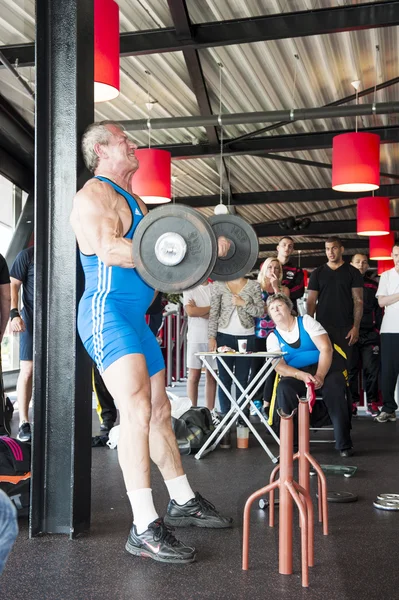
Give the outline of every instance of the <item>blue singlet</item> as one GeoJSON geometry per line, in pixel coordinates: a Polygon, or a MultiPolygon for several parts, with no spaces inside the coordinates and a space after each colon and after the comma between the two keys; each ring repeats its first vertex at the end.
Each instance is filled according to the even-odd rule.
{"type": "MultiPolygon", "coordinates": [[[[85,274],[85,290],[79,304],[78,317],[78,332],[87,351],[101,373],[122,356],[139,353],[144,355],[150,377],[164,368],[164,361],[158,342],[146,323],[145,314],[154,297],[154,290],[142,280],[134,268],[106,267],[97,255],[86,255],[80,252],[81,263],[85,274]]],[[[136,228],[143,215],[135,199],[126,191],[107,178],[99,176],[96,178],[107,183],[126,199],[132,214],[132,223],[124,238],[132,239],[136,228]]]]}

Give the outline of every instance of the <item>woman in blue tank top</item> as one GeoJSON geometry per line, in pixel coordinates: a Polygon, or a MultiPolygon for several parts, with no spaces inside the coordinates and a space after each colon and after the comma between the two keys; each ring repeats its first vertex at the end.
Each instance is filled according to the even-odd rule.
{"type": "MultiPolygon", "coordinates": [[[[336,447],[340,452],[342,457],[353,455],[350,431],[350,406],[348,402],[346,391],[347,385],[343,372],[336,361],[333,362],[333,348],[327,333],[317,321],[308,315],[301,317],[295,317],[292,313],[293,306],[291,300],[283,294],[277,294],[273,297],[268,299],[267,304],[268,311],[275,324],[275,330],[269,336],[267,340],[267,351],[281,351],[286,353],[275,368],[276,372],[280,375],[281,379],[277,387],[276,405],[283,410],[286,414],[290,414],[298,405],[298,397],[306,396],[306,384],[313,383],[317,392],[321,396],[334,428],[336,447]]],[[[295,433],[294,444],[297,439],[297,427],[295,433]]]]}

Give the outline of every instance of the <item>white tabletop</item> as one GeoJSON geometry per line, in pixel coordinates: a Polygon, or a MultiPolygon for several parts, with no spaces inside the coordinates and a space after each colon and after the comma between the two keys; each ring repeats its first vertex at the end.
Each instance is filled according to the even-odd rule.
{"type": "Polygon", "coordinates": [[[287,354],[286,352],[240,352],[196,352],[195,355],[198,356],[210,356],[214,357],[233,356],[248,357],[263,358],[261,357],[270,358],[280,358],[287,354]]]}

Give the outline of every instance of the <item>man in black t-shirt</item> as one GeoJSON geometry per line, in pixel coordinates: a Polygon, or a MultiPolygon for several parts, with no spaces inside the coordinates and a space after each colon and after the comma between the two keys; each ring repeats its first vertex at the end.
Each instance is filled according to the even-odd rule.
{"type": "Polygon", "coordinates": [[[277,247],[277,257],[283,268],[282,285],[288,287],[290,291],[290,298],[293,303],[295,312],[297,312],[297,300],[301,298],[304,294],[304,271],[299,267],[295,267],[291,261],[289,260],[294,250],[294,240],[289,236],[285,236],[279,240],[277,247]]]}
{"type": "Polygon", "coordinates": [[[359,341],[354,344],[351,360],[349,364],[349,382],[353,403],[359,402],[359,369],[361,360],[364,374],[368,408],[369,413],[375,416],[379,414],[378,407],[378,383],[380,368],[380,330],[383,313],[376,297],[376,293],[378,288],[378,283],[365,274],[369,267],[367,256],[364,254],[355,254],[352,258],[351,264],[360,271],[363,278],[364,286],[364,303],[363,316],[360,325],[359,341]]]}
{"type": "Polygon", "coordinates": [[[359,339],[360,324],[363,313],[363,279],[358,269],[345,262],[342,257],[344,250],[341,240],[336,237],[331,237],[326,240],[325,245],[328,262],[315,269],[310,276],[308,287],[307,312],[310,316],[315,317],[327,331],[334,345],[338,347],[346,361],[350,363],[353,347],[359,339]]]}
{"type": "MultiPolygon", "coordinates": [[[[4,257],[0,254],[0,345],[2,341],[8,321],[10,309],[10,280],[8,268],[4,257]]],[[[10,433],[6,427],[5,410],[6,410],[4,390],[2,377],[1,352],[0,353],[0,435],[8,435],[10,433]]]]}
{"type": "Polygon", "coordinates": [[[33,314],[34,292],[34,247],[29,247],[18,254],[10,270],[11,282],[11,306],[10,315],[12,332],[20,334],[20,371],[17,383],[17,397],[20,421],[17,439],[27,442],[31,441],[31,429],[29,421],[28,411],[32,393],[33,361],[33,314]],[[20,314],[18,307],[19,301],[19,292],[22,285],[22,300],[23,308],[20,314]]]}

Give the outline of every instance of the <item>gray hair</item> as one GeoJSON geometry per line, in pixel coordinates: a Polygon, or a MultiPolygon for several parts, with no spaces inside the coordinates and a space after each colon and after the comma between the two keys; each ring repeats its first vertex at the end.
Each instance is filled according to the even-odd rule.
{"type": "Polygon", "coordinates": [[[269,313],[270,305],[276,301],[280,301],[286,304],[290,312],[291,313],[293,309],[293,303],[289,297],[282,293],[277,293],[273,295],[271,295],[267,298],[266,305],[268,313],[269,313]]]}
{"type": "Polygon", "coordinates": [[[98,165],[99,158],[93,147],[97,144],[107,145],[112,134],[112,132],[105,125],[113,125],[123,130],[124,128],[117,122],[108,120],[104,120],[92,124],[87,127],[82,137],[81,147],[84,161],[87,168],[90,172],[94,173],[98,165]]]}

